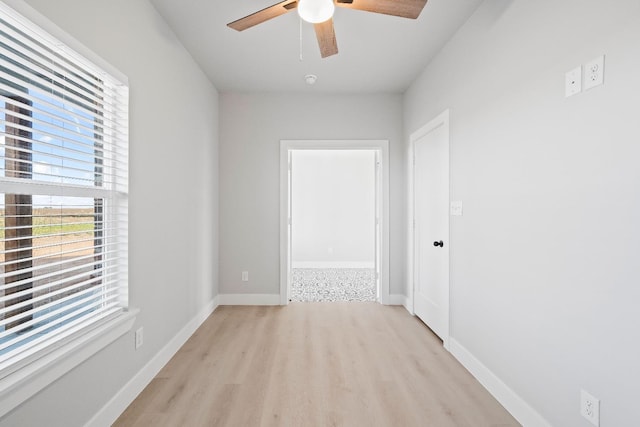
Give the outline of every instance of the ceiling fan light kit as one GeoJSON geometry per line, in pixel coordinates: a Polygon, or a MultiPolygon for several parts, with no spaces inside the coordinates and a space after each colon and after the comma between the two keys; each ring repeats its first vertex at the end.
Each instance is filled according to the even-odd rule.
{"type": "Polygon", "coordinates": [[[297,8],[299,15],[304,21],[315,24],[324,22],[332,18],[335,10],[335,6],[333,0],[299,0],[297,8]]]}
{"type": "Polygon", "coordinates": [[[276,17],[287,13],[294,9],[298,9],[299,16],[304,20],[313,24],[320,49],[321,57],[325,58],[338,53],[337,45],[332,17],[336,6],[340,7],[412,19],[417,19],[428,0],[286,0],[227,24],[227,26],[238,31],[242,31],[276,17]]]}

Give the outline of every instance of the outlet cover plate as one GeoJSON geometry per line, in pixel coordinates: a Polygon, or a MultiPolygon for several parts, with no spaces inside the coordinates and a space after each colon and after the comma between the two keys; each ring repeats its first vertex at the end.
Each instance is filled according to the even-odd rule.
{"type": "Polygon", "coordinates": [[[141,327],[135,331],[135,349],[136,349],[140,348],[143,344],[144,340],[143,333],[144,332],[143,327],[141,327]]]}
{"type": "Polygon", "coordinates": [[[594,426],[599,427],[600,423],[599,422],[600,416],[599,418],[600,401],[596,398],[584,390],[581,390],[581,397],[580,412],[582,416],[591,422],[594,426]]]}
{"type": "Polygon", "coordinates": [[[567,98],[577,94],[582,91],[582,67],[580,66],[566,73],[565,80],[565,95],[567,98]]]}
{"type": "Polygon", "coordinates": [[[462,216],[463,214],[463,205],[462,201],[451,201],[450,204],[450,215],[453,216],[462,216]]]}
{"type": "Polygon", "coordinates": [[[604,75],[605,59],[604,54],[586,64],[584,70],[584,89],[587,90],[600,85],[604,84],[604,75]]]}

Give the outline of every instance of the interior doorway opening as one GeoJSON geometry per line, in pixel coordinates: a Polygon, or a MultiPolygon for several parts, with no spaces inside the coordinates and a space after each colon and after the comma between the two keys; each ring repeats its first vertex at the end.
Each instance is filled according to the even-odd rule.
{"type": "Polygon", "coordinates": [[[281,141],[281,303],[286,304],[291,301],[376,301],[387,305],[389,296],[388,243],[388,141],[281,141]]]}
{"type": "Polygon", "coordinates": [[[375,150],[324,149],[310,150],[298,150],[291,151],[291,190],[292,276],[289,300],[293,302],[341,302],[350,301],[373,302],[379,300],[377,245],[376,184],[379,158],[375,150]]]}

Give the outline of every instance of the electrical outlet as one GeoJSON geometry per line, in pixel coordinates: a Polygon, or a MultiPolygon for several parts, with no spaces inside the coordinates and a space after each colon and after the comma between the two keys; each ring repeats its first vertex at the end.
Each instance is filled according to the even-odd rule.
{"type": "Polygon", "coordinates": [[[450,215],[453,216],[462,216],[463,214],[463,205],[462,201],[451,201],[450,204],[450,215]]]}
{"type": "Polygon", "coordinates": [[[604,83],[604,69],[605,59],[604,55],[603,55],[586,64],[584,70],[584,89],[587,90],[604,83]]]}
{"type": "Polygon", "coordinates": [[[600,401],[596,398],[587,392],[581,389],[581,399],[580,412],[582,416],[591,422],[594,426],[598,427],[600,423],[599,422],[599,418],[600,401]]]}
{"type": "Polygon", "coordinates": [[[580,66],[566,73],[565,80],[565,96],[569,97],[579,93],[582,91],[582,67],[580,66]]]}
{"type": "Polygon", "coordinates": [[[143,333],[143,327],[141,327],[135,331],[135,349],[136,349],[140,348],[143,344],[144,340],[143,333]]]}
{"type": "Polygon", "coordinates": [[[241,280],[244,282],[248,282],[249,280],[249,275],[248,271],[243,271],[241,276],[241,280]]]}

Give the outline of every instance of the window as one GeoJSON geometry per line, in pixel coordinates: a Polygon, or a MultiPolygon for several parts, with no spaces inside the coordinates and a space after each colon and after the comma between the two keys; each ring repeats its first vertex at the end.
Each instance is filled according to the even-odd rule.
{"type": "Polygon", "coordinates": [[[128,137],[128,88],[126,84],[107,73],[50,35],[0,3],[0,379],[114,319],[127,309],[128,137]]]}

